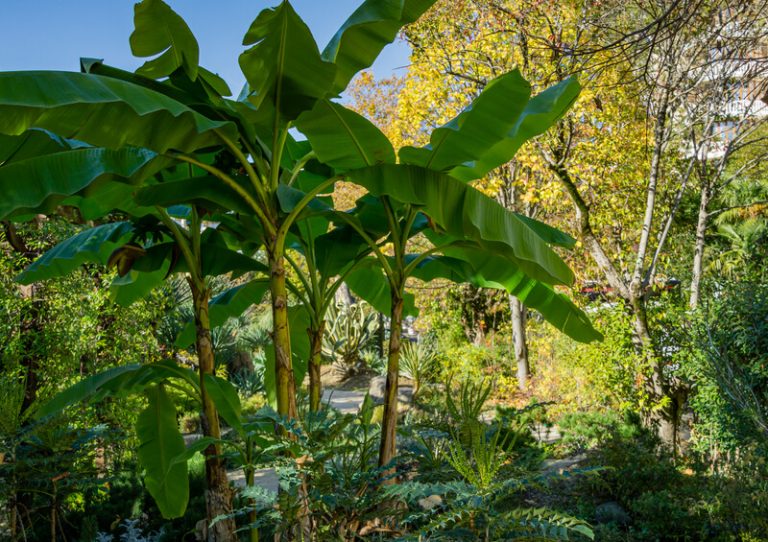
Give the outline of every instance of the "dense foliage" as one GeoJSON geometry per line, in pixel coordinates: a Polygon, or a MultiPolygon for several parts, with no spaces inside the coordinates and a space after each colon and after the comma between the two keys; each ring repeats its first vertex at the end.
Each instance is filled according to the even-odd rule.
{"type": "Polygon", "coordinates": [[[321,51],[288,1],[259,14],[247,31],[239,61],[248,82],[236,100],[220,77],[199,65],[199,46],[187,24],[161,0],[136,3],[131,49],[146,62],[134,73],[82,58],[82,72],[0,73],[0,328],[0,537],[12,540],[447,540],[768,541],[768,342],[766,120],[768,5],[764,0],[601,1],[455,0],[366,0],[321,51]],[[400,31],[413,49],[408,75],[377,81],[364,70],[400,31]]]}

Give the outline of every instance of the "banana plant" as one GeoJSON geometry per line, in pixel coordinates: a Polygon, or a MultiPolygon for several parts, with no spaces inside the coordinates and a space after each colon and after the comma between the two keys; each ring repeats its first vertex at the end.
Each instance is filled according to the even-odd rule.
{"type": "Polygon", "coordinates": [[[368,67],[403,25],[416,20],[435,0],[367,0],[349,17],[322,52],[288,1],[258,14],[242,41],[247,48],[238,59],[247,83],[237,99],[230,99],[226,83],[199,64],[199,47],[187,24],[161,0],[144,0],[135,6],[135,29],[130,40],[133,53],[150,59],[134,73],[115,68],[93,59],[82,60],[83,73],[51,72],[13,72],[0,74],[0,134],[23,138],[32,130],[47,130],[63,138],[86,144],[86,149],[70,149],[17,165],[16,176],[28,168],[46,167],[51,171],[77,171],[78,175],[50,175],[40,186],[18,185],[3,190],[16,215],[43,207],[51,210],[61,204],[100,205],[100,211],[132,194],[129,185],[141,185],[156,171],[179,163],[197,167],[206,173],[154,184],[156,194],[179,203],[224,203],[231,211],[248,215],[260,225],[268,264],[273,315],[277,407],[281,415],[295,416],[295,385],[291,354],[285,262],[286,236],[297,214],[314,196],[333,185],[335,178],[323,179],[291,213],[282,213],[277,192],[295,176],[314,155],[312,150],[295,142],[289,132],[296,118],[319,100],[339,95],[358,70],[368,67]]]}
{"type": "MultiPolygon", "coordinates": [[[[371,250],[354,237],[338,237],[339,231],[330,230],[332,223],[329,219],[335,212],[332,208],[327,207],[297,221],[293,229],[291,246],[302,258],[287,256],[298,282],[294,290],[307,314],[309,322],[307,329],[310,346],[308,358],[310,410],[317,411],[320,407],[322,392],[320,373],[323,358],[337,351],[334,339],[335,322],[328,330],[328,316],[334,309],[335,295],[338,289],[359,266],[365,262],[371,250]]],[[[346,345],[345,350],[355,350],[354,345],[346,345]]],[[[370,279],[376,281],[375,275],[370,279]]]]}
{"type": "Polygon", "coordinates": [[[306,135],[318,159],[344,178],[366,188],[369,194],[360,200],[355,213],[335,213],[335,220],[345,236],[357,236],[373,253],[366,265],[359,265],[347,279],[353,289],[365,299],[365,292],[382,282],[368,279],[373,274],[384,275],[389,298],[379,309],[389,311],[391,324],[384,412],[379,457],[380,467],[390,464],[396,452],[397,391],[405,290],[408,278],[446,278],[502,287],[524,299],[552,323],[578,340],[590,341],[600,337],[581,310],[552,289],[552,285],[573,283],[572,273],[549,245],[572,246],[572,238],[550,227],[507,210],[467,184],[509,161],[524,142],[546,130],[563,115],[579,94],[579,83],[572,78],[531,98],[531,87],[516,70],[491,82],[471,105],[448,123],[432,132],[429,145],[421,148],[405,147],[399,151],[399,164],[389,139],[365,118],[337,103],[324,99],[297,119],[296,126],[306,135]],[[412,255],[410,240],[420,232],[432,246],[412,255]]]}
{"type": "MultiPolygon", "coordinates": [[[[24,219],[31,213],[50,213],[62,206],[76,207],[86,221],[116,210],[135,218],[150,217],[160,218],[177,247],[163,257],[157,249],[123,243],[121,229],[88,234],[71,242],[68,249],[78,254],[69,264],[83,257],[76,244],[87,241],[102,261],[107,252],[114,253],[114,264],[138,275],[120,290],[136,297],[163,278],[176,259],[187,268],[195,301],[201,369],[210,365],[210,340],[206,341],[209,294],[200,271],[192,266],[204,256],[199,228],[207,211],[212,208],[243,216],[257,224],[263,236],[248,241],[265,248],[273,314],[275,394],[279,413],[289,418],[296,415],[285,264],[286,238],[298,214],[320,193],[334,185],[335,177],[321,179],[290,212],[282,212],[279,194],[315,155],[311,149],[294,141],[289,132],[296,118],[322,99],[338,95],[358,70],[368,67],[404,24],[416,20],[435,0],[367,0],[345,22],[321,54],[311,34],[288,2],[260,13],[242,40],[247,49],[238,59],[248,84],[234,100],[225,82],[199,64],[199,46],[187,24],[161,0],[145,0],[135,5],[135,28],[129,43],[135,55],[150,58],[135,73],[121,70],[96,59],[82,59],[82,72],[0,72],[0,146],[3,156],[0,172],[0,218],[24,219]],[[184,233],[168,211],[179,205],[194,209],[191,226],[184,233]],[[153,273],[141,273],[136,265],[148,266],[153,273]]],[[[208,480],[215,506],[222,510],[229,506],[221,475],[208,480]]],[[[211,536],[216,539],[232,539],[231,527],[220,521],[211,536]]],[[[211,421],[216,412],[203,405],[211,421]]]]}
{"type": "MultiPolygon", "coordinates": [[[[221,453],[219,412],[232,408],[233,401],[239,401],[227,382],[216,378],[209,311],[210,290],[206,277],[226,274],[263,271],[264,266],[257,261],[229,247],[218,229],[203,226],[201,210],[196,206],[176,208],[177,216],[173,218],[166,209],[158,207],[153,214],[124,221],[104,224],[85,231],[59,244],[30,265],[19,277],[20,282],[27,283],[63,275],[85,262],[106,264],[117,268],[118,276],[111,285],[112,295],[116,302],[127,305],[144,296],[164,281],[171,274],[180,273],[185,276],[192,295],[194,311],[194,339],[198,362],[198,379],[190,393],[201,406],[201,418],[204,435],[213,441],[205,448],[207,489],[206,500],[209,521],[231,510],[231,494],[221,453]]],[[[188,483],[180,465],[168,466],[171,458],[185,449],[173,416],[166,418],[176,408],[160,386],[135,390],[147,393],[149,405],[140,417],[136,428],[140,443],[139,458],[147,470],[146,485],[165,516],[174,517],[184,514],[188,493],[178,489],[188,483]],[[159,443],[160,451],[154,450],[153,443],[159,443]],[[160,460],[157,469],[149,468],[160,460]]],[[[215,538],[221,539],[234,531],[234,522],[230,519],[217,522],[211,530],[215,538]]],[[[236,423],[234,416],[225,416],[229,424],[236,423]]],[[[184,370],[180,369],[174,373],[163,375],[176,377],[184,370]]],[[[68,389],[64,397],[78,397],[68,389]]],[[[137,199],[141,199],[142,191],[138,190],[137,199]]]]}

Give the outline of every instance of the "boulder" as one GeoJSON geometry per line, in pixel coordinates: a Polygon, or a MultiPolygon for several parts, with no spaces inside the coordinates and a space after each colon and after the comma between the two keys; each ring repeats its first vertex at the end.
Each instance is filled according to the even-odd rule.
{"type": "MultiPolygon", "coordinates": [[[[386,376],[377,376],[371,379],[368,392],[374,404],[383,404],[386,388],[386,376]]],[[[398,391],[398,402],[407,405],[411,403],[413,398],[413,387],[405,385],[401,382],[399,382],[398,391]]]]}

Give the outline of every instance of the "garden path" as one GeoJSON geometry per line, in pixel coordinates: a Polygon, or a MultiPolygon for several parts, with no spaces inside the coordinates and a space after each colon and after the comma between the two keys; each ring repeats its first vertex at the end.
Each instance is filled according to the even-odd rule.
{"type": "MultiPolygon", "coordinates": [[[[363,389],[347,390],[325,388],[322,401],[329,404],[343,413],[357,414],[368,390],[363,389]]],[[[274,469],[258,469],[254,475],[255,484],[271,492],[277,492],[279,485],[279,477],[274,469]]],[[[562,437],[556,427],[548,427],[541,425],[536,425],[532,431],[534,438],[540,442],[547,444],[555,442],[562,437]]],[[[574,466],[585,458],[579,457],[556,460],[550,459],[545,461],[543,466],[544,472],[561,472],[574,466]]],[[[236,469],[228,473],[230,479],[236,487],[245,487],[245,477],[242,469],[236,469]]]]}

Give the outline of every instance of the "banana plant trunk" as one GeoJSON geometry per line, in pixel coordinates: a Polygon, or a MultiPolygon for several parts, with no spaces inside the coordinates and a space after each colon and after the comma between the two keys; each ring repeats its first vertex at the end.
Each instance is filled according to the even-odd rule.
{"type": "MultiPolygon", "coordinates": [[[[400,357],[403,311],[403,287],[393,289],[391,311],[391,316],[386,385],[378,465],[382,467],[390,463],[396,454],[396,428],[398,412],[398,400],[399,358],[400,357]]],[[[388,476],[384,483],[394,483],[394,477],[388,476]]]]}
{"type": "Polygon", "coordinates": [[[270,252],[269,264],[271,277],[270,284],[273,320],[273,341],[275,352],[275,379],[278,413],[292,420],[297,417],[295,382],[291,356],[291,346],[288,313],[288,298],[287,294],[285,261],[282,253],[270,252]]]}
{"type": "Polygon", "coordinates": [[[527,341],[526,332],[526,308],[520,300],[509,294],[509,303],[511,311],[514,350],[517,367],[517,377],[519,390],[524,392],[527,388],[530,375],[530,368],[527,341]]]}
{"type": "MultiPolygon", "coordinates": [[[[190,285],[192,289],[196,331],[196,348],[198,356],[202,409],[201,422],[203,434],[216,439],[221,439],[221,431],[218,413],[215,405],[205,389],[205,375],[213,375],[215,367],[209,316],[209,304],[210,292],[206,287],[201,287],[190,280],[190,285]]],[[[221,445],[210,445],[204,450],[207,489],[205,495],[208,527],[206,539],[210,542],[223,542],[237,539],[235,522],[232,517],[217,521],[214,525],[210,525],[214,518],[232,513],[232,494],[222,458],[221,445]]]]}
{"type": "Polygon", "coordinates": [[[315,327],[308,330],[311,350],[309,364],[310,409],[314,412],[318,411],[320,407],[322,395],[321,375],[322,353],[322,342],[325,324],[325,320],[321,320],[315,327]]]}

